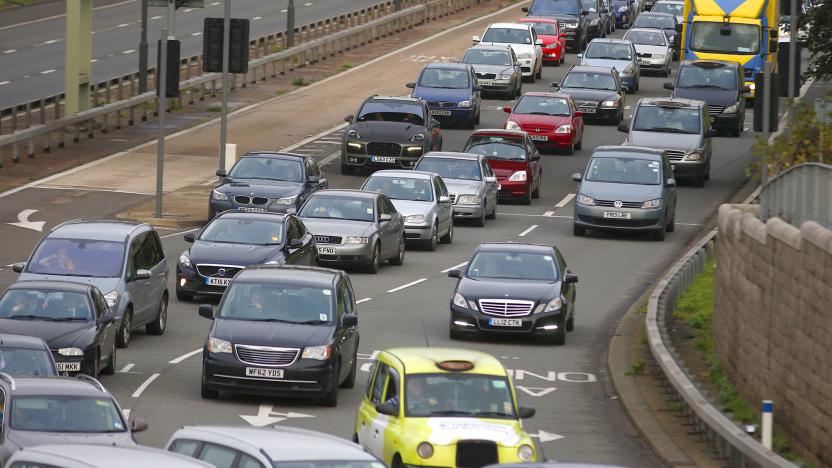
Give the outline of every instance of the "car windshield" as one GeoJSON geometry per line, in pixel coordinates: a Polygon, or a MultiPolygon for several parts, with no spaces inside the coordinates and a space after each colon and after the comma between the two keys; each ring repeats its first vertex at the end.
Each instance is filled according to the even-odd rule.
{"type": "Polygon", "coordinates": [[[218,316],[225,319],[249,321],[266,321],[311,324],[329,323],[333,320],[332,289],[328,287],[311,287],[292,284],[264,283],[246,283],[232,283],[224,295],[218,316]]]}
{"type": "Polygon", "coordinates": [[[279,221],[252,219],[243,219],[231,217],[219,217],[210,222],[203,230],[199,236],[199,240],[208,242],[242,244],[273,245],[282,245],[283,222],[279,221]]]}
{"type": "Polygon", "coordinates": [[[424,158],[418,164],[415,170],[429,172],[433,172],[438,174],[444,179],[481,180],[481,173],[478,162],[474,160],[443,158],[424,158]]]}
{"type": "Polygon", "coordinates": [[[533,24],[536,31],[539,35],[543,35],[552,36],[557,34],[557,28],[556,24],[547,22],[539,22],[523,21],[526,23],[533,24]]]}
{"type": "Polygon", "coordinates": [[[671,29],[675,28],[674,18],[671,16],[660,15],[640,14],[636,19],[632,27],[637,28],[671,29]]]}
{"type": "Polygon", "coordinates": [[[632,60],[632,54],[629,44],[621,43],[617,43],[592,41],[584,54],[584,58],[591,59],[622,60],[632,60]]]}
{"type": "Polygon", "coordinates": [[[506,67],[511,66],[511,57],[508,51],[476,49],[469,49],[465,54],[462,60],[462,63],[487,65],[506,66],[506,67]]]}
{"type": "Polygon", "coordinates": [[[488,278],[511,279],[553,282],[558,278],[556,265],[551,255],[543,255],[536,253],[486,251],[477,253],[468,267],[467,274],[469,278],[488,278]]]}
{"type": "Polygon", "coordinates": [[[529,15],[533,16],[551,14],[580,15],[580,4],[578,0],[534,0],[529,9],[529,15]]]}
{"type": "Polygon", "coordinates": [[[517,44],[532,44],[531,34],[528,29],[504,28],[495,27],[488,29],[482,39],[482,42],[517,44]]]}
{"type": "Polygon", "coordinates": [[[10,424],[14,430],[29,431],[71,433],[121,433],[127,430],[119,411],[112,400],[108,398],[75,396],[50,395],[38,396],[22,396],[17,396],[12,400],[10,424]]]}
{"type": "Polygon", "coordinates": [[[386,465],[379,462],[367,461],[335,461],[331,460],[317,461],[310,461],[304,460],[302,461],[287,461],[275,462],[271,465],[275,468],[386,468],[386,465]]]}
{"type": "Polygon", "coordinates": [[[424,126],[424,120],[422,107],[416,103],[376,102],[368,102],[363,105],[356,120],[358,122],[377,121],[403,123],[411,124],[420,126],[424,126]]]}
{"type": "Polygon", "coordinates": [[[39,244],[25,270],[29,273],[52,275],[88,277],[117,277],[121,275],[124,253],[124,244],[120,242],[76,239],[46,238],[39,244]]]}
{"type": "Polygon", "coordinates": [[[643,45],[666,46],[667,42],[666,36],[663,32],[642,30],[630,30],[624,35],[624,39],[629,40],[633,43],[643,45]]]}
{"type": "Polygon", "coordinates": [[[660,163],[656,161],[644,159],[625,157],[593,157],[589,164],[586,176],[586,180],[596,182],[616,183],[646,185],[659,185],[660,179],[660,163]]]}
{"type": "Polygon", "coordinates": [[[570,72],[565,77],[561,85],[562,88],[593,89],[616,91],[616,81],[610,73],[584,72],[570,72]]]}
{"type": "Polygon", "coordinates": [[[479,135],[472,135],[466,145],[464,152],[483,155],[490,159],[511,160],[526,160],[526,153],[522,138],[479,135]]]}
{"type": "Polygon", "coordinates": [[[546,115],[551,116],[571,116],[569,105],[566,99],[541,96],[526,95],[521,98],[517,105],[516,105],[511,113],[518,114],[546,115]]]}
{"type": "Polygon", "coordinates": [[[317,195],[309,198],[302,208],[299,216],[305,218],[337,219],[358,221],[373,222],[375,219],[375,200],[371,198],[360,198],[341,196],[335,196],[317,195]]]}
{"type": "Polygon", "coordinates": [[[760,45],[761,37],[759,25],[748,24],[713,22],[694,22],[691,31],[691,50],[698,52],[715,53],[724,53],[746,55],[755,55],[760,52],[760,45]]]}
{"type": "Polygon", "coordinates": [[[275,180],[293,182],[302,182],[304,173],[303,164],[298,160],[287,160],[275,158],[246,156],[242,158],[230,171],[229,177],[240,179],[260,179],[275,180]]]}
{"type": "Polygon", "coordinates": [[[68,321],[73,320],[83,321],[92,320],[93,316],[89,302],[85,294],[77,292],[19,289],[7,290],[0,300],[0,318],[26,320],[68,321]]]}
{"type": "Polygon", "coordinates": [[[447,89],[467,89],[469,86],[468,71],[455,69],[429,68],[424,70],[420,78],[419,85],[421,87],[447,89]]]}
{"type": "Polygon", "coordinates": [[[682,4],[659,2],[652,7],[651,12],[666,13],[676,15],[683,15],[684,5],[682,4]]]}
{"type": "Polygon", "coordinates": [[[645,131],[689,134],[700,134],[700,121],[701,121],[699,108],[695,107],[666,107],[650,105],[642,105],[637,107],[635,115],[633,119],[632,130],[639,131],[645,131]]]}
{"type": "Polygon", "coordinates": [[[676,88],[710,88],[730,90],[736,90],[738,83],[738,78],[736,75],[736,69],[729,67],[724,67],[710,68],[691,65],[681,67],[678,73],[676,88]]]}
{"type": "Polygon", "coordinates": [[[393,200],[405,200],[427,202],[433,201],[433,196],[430,179],[401,177],[379,176],[371,176],[362,189],[368,191],[375,191],[383,193],[393,200]]]}
{"type": "Polygon", "coordinates": [[[596,13],[598,12],[596,0],[581,0],[581,3],[582,9],[587,11],[591,13],[596,13]]]}
{"type": "Polygon", "coordinates": [[[0,347],[0,372],[4,372],[14,376],[53,376],[58,375],[54,365],[48,353],[45,349],[18,348],[6,346],[0,347]]]}
{"type": "MultiPolygon", "coordinates": [[[[508,382],[506,377],[465,373],[447,373],[443,374],[410,374],[405,379],[404,400],[406,417],[426,417],[433,416],[470,418],[471,417],[495,419],[516,419],[516,412],[508,382]]],[[[453,430],[455,423],[448,422],[440,429],[453,430]]],[[[470,431],[470,425],[465,427],[470,431]]]]}

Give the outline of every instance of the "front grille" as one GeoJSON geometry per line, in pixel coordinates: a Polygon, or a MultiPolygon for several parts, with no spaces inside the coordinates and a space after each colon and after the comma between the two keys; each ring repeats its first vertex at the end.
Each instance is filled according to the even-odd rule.
{"type": "Polygon", "coordinates": [[[451,204],[456,204],[458,194],[454,193],[450,193],[449,196],[451,204]]]}
{"type": "Polygon", "coordinates": [[[235,196],[234,200],[237,204],[244,205],[266,205],[269,201],[269,199],[265,197],[259,197],[239,196],[235,196]]]}
{"type": "Polygon", "coordinates": [[[560,20],[558,20],[559,29],[565,29],[566,21],[560,20]]]}
{"type": "Polygon", "coordinates": [[[724,106],[709,106],[709,115],[717,115],[722,113],[725,108],[724,106]]]}
{"type": "Polygon", "coordinates": [[[652,54],[650,53],[637,53],[637,56],[640,58],[652,58],[652,54]]]}
{"type": "Polygon", "coordinates": [[[486,79],[494,79],[496,78],[496,74],[492,73],[478,73],[476,74],[477,78],[486,79]]]}
{"type": "Polygon", "coordinates": [[[684,158],[685,154],[685,152],[684,151],[674,150],[667,150],[668,158],[671,161],[680,161],[684,158]]]}
{"type": "Polygon", "coordinates": [[[529,133],[549,133],[553,131],[556,127],[549,125],[521,125],[521,129],[529,133]]]}
{"type": "Polygon", "coordinates": [[[516,317],[529,315],[534,305],[534,302],[521,300],[499,299],[480,299],[479,304],[483,313],[490,315],[504,317],[516,317]]]}
{"type": "Polygon", "coordinates": [[[244,268],[237,266],[215,265],[199,264],[195,266],[197,273],[205,277],[233,278],[237,273],[244,268]]]}
{"type": "MultiPolygon", "coordinates": [[[[629,202],[621,201],[622,205],[621,208],[641,208],[643,202],[629,202]]],[[[596,205],[598,206],[611,207],[615,207],[615,201],[603,200],[595,200],[596,205]]]]}
{"type": "Polygon", "coordinates": [[[242,362],[253,365],[275,367],[283,367],[288,366],[294,363],[299,355],[300,350],[296,348],[286,348],[258,346],[240,345],[235,345],[235,349],[238,359],[242,362]]]}
{"type": "Polygon", "coordinates": [[[458,104],[457,103],[456,101],[452,102],[442,101],[428,101],[428,106],[432,108],[436,107],[440,108],[445,107],[454,107],[458,104]]]}
{"type": "Polygon", "coordinates": [[[470,440],[466,441],[461,441],[457,443],[456,456],[456,467],[479,468],[488,465],[499,463],[497,447],[495,442],[480,440],[470,440]]]}
{"type": "Polygon", "coordinates": [[[656,220],[637,220],[611,219],[587,216],[577,216],[580,221],[598,226],[623,227],[629,227],[633,228],[650,226],[656,224],[656,220]]]}
{"type": "Polygon", "coordinates": [[[578,107],[592,108],[596,108],[598,105],[598,101],[576,100],[575,102],[578,107]]]}
{"type": "Polygon", "coordinates": [[[323,244],[342,244],[342,237],[337,236],[314,235],[316,243],[323,244]]]}
{"type": "Polygon", "coordinates": [[[401,154],[401,145],[396,143],[378,142],[372,142],[367,145],[368,153],[373,156],[399,157],[401,154]]]}

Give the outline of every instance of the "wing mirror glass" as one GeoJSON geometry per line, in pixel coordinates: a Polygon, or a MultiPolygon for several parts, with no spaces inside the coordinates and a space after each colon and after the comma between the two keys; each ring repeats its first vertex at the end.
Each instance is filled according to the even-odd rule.
{"type": "Polygon", "coordinates": [[[578,283],[578,276],[571,273],[566,273],[564,276],[564,283],[569,284],[578,283]]]}
{"type": "Polygon", "coordinates": [[[438,202],[443,204],[450,203],[450,197],[446,196],[441,196],[438,198],[438,202]]]}
{"type": "Polygon", "coordinates": [[[668,187],[675,187],[677,184],[676,180],[673,178],[669,178],[668,180],[667,178],[665,185],[668,187]]]}
{"type": "Polygon", "coordinates": [[[673,84],[669,82],[665,82],[663,85],[663,87],[664,89],[672,91],[674,89],[674,85],[673,84]]]}
{"type": "Polygon", "coordinates": [[[582,179],[582,175],[579,173],[573,173],[571,177],[571,179],[575,182],[580,182],[582,179]]]}
{"type": "Polygon", "coordinates": [[[536,410],[534,408],[528,407],[522,407],[522,406],[518,408],[518,418],[521,419],[527,419],[531,418],[536,414],[536,410]]]}
{"type": "Polygon", "coordinates": [[[381,414],[391,416],[398,416],[398,407],[390,403],[377,403],[375,406],[376,411],[381,414]]]}
{"type": "Polygon", "coordinates": [[[576,57],[578,60],[582,60],[583,56],[583,54],[582,53],[578,53],[577,55],[576,53],[576,57]]]}
{"type": "Polygon", "coordinates": [[[344,117],[344,121],[348,123],[352,123],[354,118],[354,116],[352,115],[348,115],[344,117]]]}
{"type": "Polygon", "coordinates": [[[352,314],[348,314],[343,316],[342,323],[343,327],[348,328],[352,328],[357,326],[358,322],[357,315],[352,314]]]}
{"type": "Polygon", "coordinates": [[[12,267],[13,271],[17,273],[22,273],[25,268],[27,263],[25,262],[17,262],[19,263],[14,263],[12,267]]]}
{"type": "Polygon", "coordinates": [[[495,183],[497,182],[497,178],[493,176],[487,176],[489,177],[485,177],[485,182],[490,183],[495,183]]]}
{"type": "Polygon", "coordinates": [[[382,222],[386,222],[392,220],[392,215],[385,213],[379,215],[379,221],[382,222]]]}
{"type": "Polygon", "coordinates": [[[131,432],[142,432],[148,430],[148,424],[144,419],[140,418],[136,418],[130,421],[130,426],[131,432]]]}
{"type": "Polygon", "coordinates": [[[307,182],[314,184],[316,184],[320,182],[320,177],[316,175],[311,175],[307,177],[307,182]]]}
{"type": "Polygon", "coordinates": [[[623,123],[622,123],[618,125],[617,130],[620,132],[625,133],[629,133],[629,128],[627,124],[623,123]]]}
{"type": "Polygon", "coordinates": [[[144,269],[140,269],[136,271],[135,279],[140,280],[150,279],[153,273],[149,270],[144,269]]]}
{"type": "Polygon", "coordinates": [[[543,40],[541,39],[536,39],[535,41],[535,45],[541,45],[542,47],[543,43],[543,40]]]}
{"type": "Polygon", "coordinates": [[[216,174],[216,176],[223,178],[227,177],[227,172],[223,169],[218,169],[215,174],[216,174]]]}
{"type": "Polygon", "coordinates": [[[415,89],[416,85],[416,83],[414,82],[408,82],[410,83],[406,83],[406,87],[410,89],[415,89]]]}
{"type": "Polygon", "coordinates": [[[198,308],[198,313],[200,317],[206,318],[212,320],[214,319],[214,315],[213,306],[209,304],[201,304],[198,308]]]}

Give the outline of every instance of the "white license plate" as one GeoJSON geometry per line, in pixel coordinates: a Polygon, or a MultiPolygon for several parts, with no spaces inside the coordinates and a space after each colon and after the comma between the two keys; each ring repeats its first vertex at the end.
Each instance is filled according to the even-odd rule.
{"type": "Polygon", "coordinates": [[[371,156],[371,161],[375,162],[388,163],[396,163],[396,158],[394,157],[374,156],[372,158],[371,156]]]}
{"type": "Polygon", "coordinates": [[[244,212],[252,212],[256,213],[265,212],[265,208],[245,207],[241,207],[240,210],[244,212]]]}
{"type": "Polygon", "coordinates": [[[282,369],[258,368],[246,367],[246,376],[251,377],[259,377],[281,379],[284,377],[284,370],[282,369]]]}
{"type": "Polygon", "coordinates": [[[604,218],[613,219],[631,219],[631,213],[625,212],[604,212],[603,215],[604,218]]]}
{"type": "Polygon", "coordinates": [[[56,364],[58,372],[77,372],[81,370],[81,362],[57,362],[56,364]]]}
{"type": "Polygon", "coordinates": [[[584,113],[587,114],[592,114],[596,112],[596,108],[590,108],[580,107],[579,110],[584,113]]]}
{"type": "Polygon", "coordinates": [[[489,318],[489,325],[493,326],[514,327],[522,327],[522,319],[494,318],[489,318]]]}
{"type": "Polygon", "coordinates": [[[430,114],[432,115],[449,116],[451,115],[451,111],[447,110],[430,110],[430,114]]]}
{"type": "Polygon", "coordinates": [[[535,141],[548,141],[548,136],[542,135],[530,135],[530,138],[535,141]]]}
{"type": "Polygon", "coordinates": [[[640,64],[644,65],[648,65],[652,62],[648,59],[640,59],[639,62],[640,64]]]}
{"type": "Polygon", "coordinates": [[[489,86],[493,85],[493,80],[486,80],[478,79],[477,81],[480,86],[489,86]]]}
{"type": "Polygon", "coordinates": [[[232,278],[223,278],[209,277],[205,279],[206,285],[211,286],[217,286],[226,287],[231,283],[232,278]]]}
{"type": "Polygon", "coordinates": [[[318,253],[321,254],[334,255],[336,252],[334,247],[322,247],[318,246],[317,249],[318,253]]]}
{"type": "Polygon", "coordinates": [[[674,164],[673,165],[672,163],[671,168],[674,172],[677,168],[678,167],[674,164]]]}

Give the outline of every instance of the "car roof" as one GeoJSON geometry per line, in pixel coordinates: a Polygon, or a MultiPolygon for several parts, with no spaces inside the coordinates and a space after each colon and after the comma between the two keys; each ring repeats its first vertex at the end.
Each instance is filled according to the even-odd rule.
{"type": "Polygon", "coordinates": [[[567,71],[567,74],[573,72],[591,72],[606,73],[612,75],[614,69],[606,67],[586,65],[576,65],[567,71]]]}
{"type": "Polygon", "coordinates": [[[313,460],[370,461],[379,461],[375,457],[353,442],[326,433],[286,426],[278,426],[270,429],[236,426],[184,426],[175,433],[172,439],[177,438],[203,440],[209,439],[214,442],[224,444],[233,448],[247,446],[251,451],[264,453],[272,462],[313,460]]]}
{"type": "Polygon", "coordinates": [[[23,281],[18,281],[9,286],[7,290],[20,289],[30,290],[33,289],[43,289],[72,292],[88,293],[89,289],[94,286],[88,284],[57,280],[21,280],[23,281]]]}
{"type": "Polygon", "coordinates": [[[629,40],[621,38],[595,38],[590,41],[590,44],[594,42],[603,43],[628,44],[633,43],[629,40]]]}
{"type": "Polygon", "coordinates": [[[475,250],[477,252],[520,252],[546,254],[551,254],[555,247],[551,245],[527,243],[503,242],[487,242],[479,245],[475,250]]]}
{"type": "Polygon", "coordinates": [[[361,198],[370,199],[374,199],[378,196],[378,192],[373,192],[354,189],[325,189],[314,192],[311,196],[339,196],[361,198]]]}
{"type": "Polygon", "coordinates": [[[660,30],[655,28],[639,27],[629,28],[628,30],[625,34],[625,36],[629,33],[634,31],[637,32],[649,32],[657,34],[665,34],[660,30]]]}
{"type": "Polygon", "coordinates": [[[396,102],[405,102],[412,103],[416,104],[421,102],[422,100],[418,98],[397,96],[384,96],[374,95],[366,99],[366,101],[396,102]]]}
{"type": "Polygon", "coordinates": [[[656,16],[674,18],[675,20],[675,15],[673,14],[661,12],[646,11],[648,12],[643,12],[639,14],[639,16],[643,15],[652,16],[656,16]]]}
{"type": "Polygon", "coordinates": [[[457,373],[453,371],[448,371],[440,369],[437,364],[443,361],[468,361],[474,363],[474,368],[468,372],[474,374],[481,374],[505,376],[507,372],[501,363],[495,358],[489,354],[482,352],[467,349],[432,347],[403,347],[388,349],[383,352],[400,362],[406,374],[427,373],[457,373]]]}
{"type": "Polygon", "coordinates": [[[541,16],[527,16],[518,20],[518,22],[525,23],[538,22],[547,23],[558,24],[558,20],[556,18],[541,16]]]}
{"type": "Polygon", "coordinates": [[[22,448],[14,457],[14,461],[31,461],[45,463],[75,462],[72,466],[87,466],[91,468],[132,468],[155,467],[178,468],[202,468],[215,466],[197,459],[155,448],[144,446],[77,444],[49,444],[22,448]]]}
{"type": "Polygon", "coordinates": [[[742,66],[737,62],[732,61],[714,60],[687,60],[681,63],[680,66],[695,66],[703,68],[739,68],[742,66]]]}
{"type": "Polygon", "coordinates": [[[491,23],[487,28],[487,29],[499,27],[499,28],[516,29],[529,29],[532,27],[528,24],[512,23],[491,23]]]}
{"type": "Polygon", "coordinates": [[[468,48],[467,50],[477,49],[478,50],[491,50],[508,52],[512,48],[508,44],[504,45],[494,44],[478,44],[468,48]]]}
{"type": "Polygon", "coordinates": [[[49,348],[48,346],[42,338],[32,336],[9,334],[4,333],[0,335],[0,347],[13,347],[35,349],[49,348]]]}
{"type": "Polygon", "coordinates": [[[496,128],[498,129],[479,129],[472,132],[469,138],[475,135],[490,135],[511,137],[520,138],[524,138],[526,133],[527,132],[520,130],[516,130],[502,129],[496,128]]]}
{"type": "Polygon", "coordinates": [[[52,229],[46,237],[51,237],[69,239],[78,239],[104,241],[116,241],[121,242],[125,241],[128,236],[135,231],[143,231],[152,229],[146,224],[140,224],[128,221],[114,220],[72,220],[61,224],[52,229]]]}
{"type": "Polygon", "coordinates": [[[423,158],[431,158],[454,159],[458,159],[477,160],[482,156],[477,154],[457,152],[439,151],[437,152],[430,152],[424,155],[423,158]]]}
{"type": "Polygon", "coordinates": [[[387,170],[379,170],[370,175],[369,178],[378,176],[381,177],[398,177],[422,179],[429,179],[438,174],[426,171],[419,171],[395,169],[389,169],[387,170]]]}
{"type": "Polygon", "coordinates": [[[251,151],[242,155],[241,158],[250,157],[265,157],[277,159],[300,159],[302,160],[307,158],[307,156],[302,154],[282,152],[270,151],[251,151]]]}
{"type": "Polygon", "coordinates": [[[643,159],[656,160],[661,161],[664,151],[654,148],[625,145],[605,145],[603,146],[596,147],[592,154],[592,157],[600,157],[624,155],[639,156],[643,159]]]}
{"type": "Polygon", "coordinates": [[[234,277],[233,282],[257,283],[272,282],[288,283],[292,284],[316,286],[330,286],[334,284],[336,278],[344,275],[343,271],[328,268],[296,265],[255,265],[242,270],[234,277]]]}
{"type": "Polygon", "coordinates": [[[424,68],[429,69],[444,69],[463,70],[467,70],[470,65],[466,63],[452,62],[433,62],[426,64],[424,68]]]}
{"type": "Polygon", "coordinates": [[[706,104],[704,101],[692,99],[665,96],[663,97],[646,97],[639,99],[636,105],[647,105],[673,107],[692,107],[701,108],[706,104]]]}
{"type": "Polygon", "coordinates": [[[215,219],[220,217],[224,218],[248,220],[253,219],[276,222],[282,222],[289,216],[283,213],[265,212],[247,212],[236,209],[232,209],[219,213],[215,219]]]}
{"type": "Polygon", "coordinates": [[[538,91],[530,92],[524,93],[524,96],[534,96],[549,97],[554,98],[569,99],[571,96],[567,94],[563,93],[546,92],[538,91]]]}
{"type": "MultiPolygon", "coordinates": [[[[14,393],[17,395],[52,395],[81,396],[112,397],[97,380],[83,374],[73,377],[18,376],[13,378],[14,393]]],[[[2,380],[4,384],[9,384],[7,380],[2,380]]]]}

